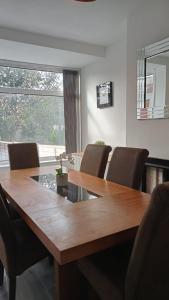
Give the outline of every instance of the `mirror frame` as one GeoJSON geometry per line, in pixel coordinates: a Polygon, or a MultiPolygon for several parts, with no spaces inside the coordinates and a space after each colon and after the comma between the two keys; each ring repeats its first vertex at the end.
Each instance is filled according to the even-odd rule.
{"type": "Polygon", "coordinates": [[[146,91],[146,62],[148,58],[152,57],[161,53],[169,51],[169,38],[167,38],[160,41],[145,47],[140,50],[138,50],[137,69],[137,119],[160,119],[169,118],[169,107],[168,105],[156,107],[151,107],[147,108],[145,107],[146,91]]]}

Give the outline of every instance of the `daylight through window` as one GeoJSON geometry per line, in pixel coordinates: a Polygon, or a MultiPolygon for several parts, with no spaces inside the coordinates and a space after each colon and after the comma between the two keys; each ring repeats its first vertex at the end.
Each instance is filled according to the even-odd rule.
{"type": "Polygon", "coordinates": [[[55,151],[59,154],[65,150],[64,104],[63,97],[63,74],[60,72],[34,70],[19,68],[0,66],[0,161],[1,165],[5,164],[8,159],[7,148],[7,143],[30,142],[38,142],[40,158],[43,161],[54,159],[55,151]]]}

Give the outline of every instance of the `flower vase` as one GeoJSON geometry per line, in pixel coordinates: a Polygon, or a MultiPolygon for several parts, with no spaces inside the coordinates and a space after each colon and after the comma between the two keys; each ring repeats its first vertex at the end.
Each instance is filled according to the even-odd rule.
{"type": "Polygon", "coordinates": [[[68,173],[63,173],[59,175],[57,173],[56,178],[57,186],[67,186],[68,182],[68,173]]]}

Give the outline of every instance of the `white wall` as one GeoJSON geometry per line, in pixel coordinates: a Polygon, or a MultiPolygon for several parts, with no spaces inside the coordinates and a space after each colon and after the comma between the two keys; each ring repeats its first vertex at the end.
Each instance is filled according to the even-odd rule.
{"type": "Polygon", "coordinates": [[[83,150],[86,144],[95,142],[97,140],[104,140],[107,144],[114,145],[125,145],[126,141],[126,35],[125,34],[118,40],[116,44],[107,48],[106,58],[82,68],[81,75],[81,88],[82,102],[81,106],[82,118],[82,148],[83,150]],[[107,81],[112,81],[114,86],[113,97],[113,107],[102,109],[97,109],[96,90],[96,85],[106,82],[107,81]]]}
{"type": "Polygon", "coordinates": [[[161,120],[136,120],[136,64],[137,58],[136,53],[137,49],[141,48],[169,36],[169,0],[142,0],[136,10],[128,20],[127,27],[127,98],[126,121],[126,140],[128,146],[145,147],[150,150],[150,155],[152,156],[169,159],[169,119],[161,120]]]}
{"type": "Polygon", "coordinates": [[[114,45],[108,48],[107,57],[99,62],[87,66],[82,69],[81,85],[82,97],[82,142],[83,148],[88,143],[101,139],[107,143],[113,145],[124,145],[136,147],[144,147],[149,149],[151,156],[169,159],[169,119],[157,120],[136,120],[136,104],[137,93],[136,89],[137,85],[136,81],[137,75],[137,50],[145,46],[169,36],[169,0],[143,0],[138,2],[136,7],[132,14],[128,17],[126,39],[124,34],[123,38],[114,45]],[[95,89],[97,84],[104,82],[112,79],[114,83],[114,106],[111,108],[100,110],[96,108],[96,93],[95,89]]]}

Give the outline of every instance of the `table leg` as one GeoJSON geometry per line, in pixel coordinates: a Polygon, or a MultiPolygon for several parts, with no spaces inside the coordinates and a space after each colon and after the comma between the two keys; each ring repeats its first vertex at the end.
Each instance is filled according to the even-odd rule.
{"type": "Polygon", "coordinates": [[[85,280],[78,269],[77,264],[76,262],[72,262],[68,264],[63,265],[59,265],[55,259],[55,285],[56,295],[55,299],[58,300],[83,300],[87,299],[86,297],[87,289],[85,284],[85,280]]]}

